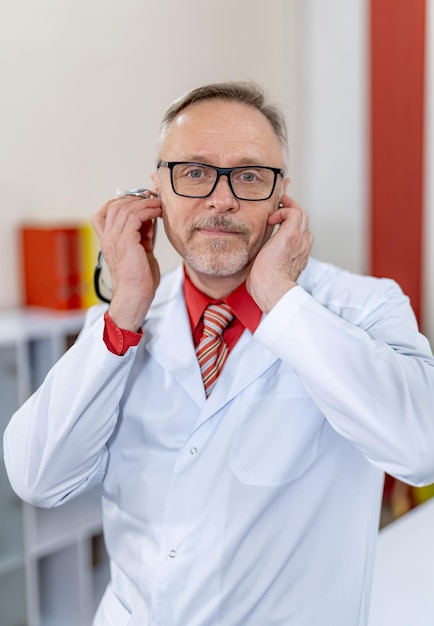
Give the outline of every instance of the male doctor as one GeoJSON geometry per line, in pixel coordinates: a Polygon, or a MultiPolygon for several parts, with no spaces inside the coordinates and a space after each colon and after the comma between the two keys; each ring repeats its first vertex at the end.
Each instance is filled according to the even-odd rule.
{"type": "Polygon", "coordinates": [[[41,387],[12,418],[4,436],[5,460],[11,482],[20,497],[38,506],[54,507],[102,482],[105,538],[111,565],[111,580],[93,622],[97,626],[366,626],[384,471],[415,485],[434,482],[434,360],[427,340],[419,334],[409,302],[395,282],[354,275],[309,258],[312,242],[306,213],[286,195],[287,148],[284,122],[278,110],[267,103],[259,87],[248,83],[205,85],[172,104],[164,116],[152,197],[122,197],[107,202],[93,220],[113,282],[112,302],[91,309],[79,340],[54,367],[41,387]],[[182,268],[161,277],[153,249],[154,223],[162,219],[169,240],[184,260],[182,268]]]}

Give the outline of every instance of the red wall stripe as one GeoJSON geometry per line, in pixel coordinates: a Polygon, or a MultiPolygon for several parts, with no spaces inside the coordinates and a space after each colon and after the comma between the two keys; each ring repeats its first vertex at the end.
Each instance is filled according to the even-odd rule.
{"type": "Polygon", "coordinates": [[[391,277],[397,280],[409,296],[419,320],[421,311],[422,266],[423,174],[424,69],[425,40],[425,0],[370,0],[371,144],[371,262],[370,272],[375,275],[391,277]]]}

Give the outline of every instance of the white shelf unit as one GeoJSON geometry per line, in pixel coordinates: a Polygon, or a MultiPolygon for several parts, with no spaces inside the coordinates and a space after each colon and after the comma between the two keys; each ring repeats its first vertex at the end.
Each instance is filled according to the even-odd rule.
{"type": "MultiPolygon", "coordinates": [[[[92,618],[109,576],[107,560],[102,537],[102,527],[99,489],[94,490],[53,509],[36,508],[22,502],[13,492],[8,482],[3,461],[3,450],[1,445],[0,453],[0,626],[90,626],[92,618]]],[[[0,312],[0,430],[1,436],[11,415],[41,383],[49,369],[61,356],[82,328],[84,312],[61,312],[36,309],[20,309],[0,312]]]]}

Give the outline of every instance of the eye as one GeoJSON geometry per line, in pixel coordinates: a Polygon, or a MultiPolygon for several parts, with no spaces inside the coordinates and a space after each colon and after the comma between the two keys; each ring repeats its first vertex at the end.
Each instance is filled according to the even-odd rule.
{"type": "Polygon", "coordinates": [[[192,163],[188,164],[181,164],[175,167],[175,175],[181,177],[190,181],[197,181],[211,178],[215,175],[215,171],[206,166],[199,164],[192,163]]]}
{"type": "Polygon", "coordinates": [[[242,180],[246,182],[253,182],[257,180],[257,177],[255,173],[250,171],[243,171],[241,175],[242,180]]]}
{"type": "Polygon", "coordinates": [[[205,175],[204,174],[203,170],[196,168],[186,172],[187,176],[193,179],[198,179],[205,175]]]}
{"type": "Polygon", "coordinates": [[[246,169],[240,169],[234,171],[235,178],[241,183],[251,184],[252,183],[256,183],[262,180],[262,176],[260,170],[253,168],[246,169]]]}

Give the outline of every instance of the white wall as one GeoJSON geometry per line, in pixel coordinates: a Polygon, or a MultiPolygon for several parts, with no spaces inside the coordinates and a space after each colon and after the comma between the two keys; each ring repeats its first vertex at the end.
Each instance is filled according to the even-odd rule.
{"type": "MultiPolygon", "coordinates": [[[[252,78],[261,83],[285,112],[289,124],[291,194],[307,208],[316,238],[314,255],[354,270],[365,271],[367,255],[367,184],[366,3],[362,0],[162,0],[2,0],[0,4],[0,72],[1,76],[0,163],[0,308],[15,306],[22,301],[16,228],[22,220],[87,220],[119,188],[149,185],[159,124],[164,109],[178,95],[197,85],[216,80],[252,78]]],[[[157,250],[163,271],[179,262],[160,229],[157,250]]]]}
{"type": "MultiPolygon", "coordinates": [[[[0,7],[0,72],[1,76],[0,163],[0,308],[16,306],[21,300],[16,229],[21,220],[87,220],[118,187],[147,186],[154,161],[154,150],[160,118],[167,105],[181,93],[200,84],[216,80],[254,78],[287,110],[291,128],[297,127],[297,91],[292,84],[298,74],[294,65],[299,57],[296,21],[301,6],[299,0],[56,0],[2,0],[0,7]]],[[[160,228],[158,253],[164,270],[178,261],[162,238],[160,228]]],[[[298,152],[295,130],[292,153],[298,152]]]]}
{"type": "Polygon", "coordinates": [[[314,250],[317,257],[354,271],[366,272],[368,261],[369,165],[368,60],[368,29],[367,2],[363,0],[304,0],[303,37],[304,54],[302,59],[303,93],[303,132],[300,140],[301,186],[301,201],[309,210],[312,229],[316,236],[314,250]]]}

